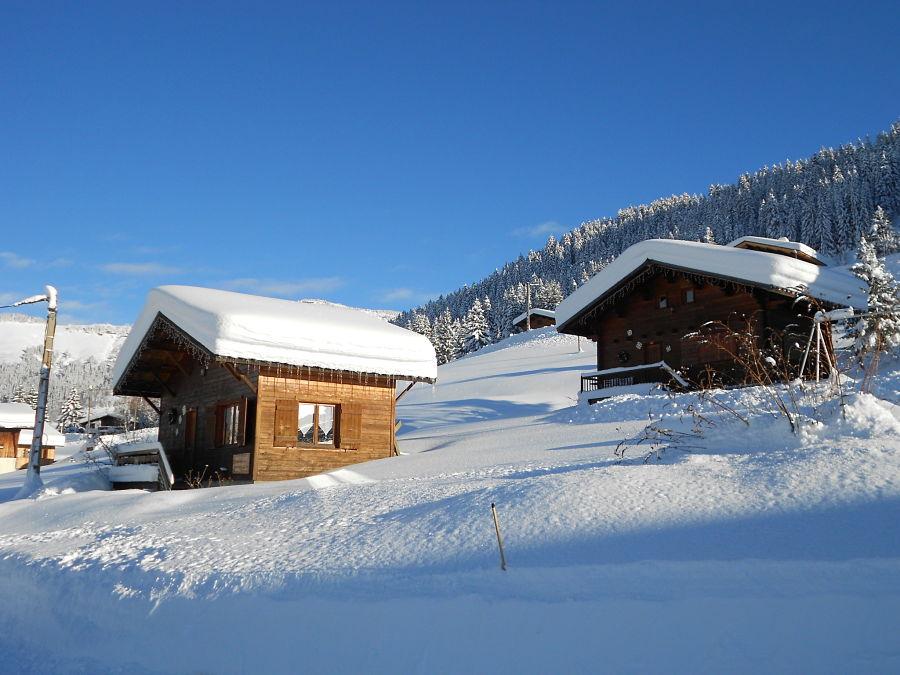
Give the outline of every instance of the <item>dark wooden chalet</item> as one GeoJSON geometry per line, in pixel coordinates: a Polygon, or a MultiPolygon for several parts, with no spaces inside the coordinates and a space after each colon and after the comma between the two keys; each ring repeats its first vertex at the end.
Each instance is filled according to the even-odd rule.
{"type": "Polygon", "coordinates": [[[845,271],[831,269],[795,256],[796,248],[783,248],[787,253],[675,240],[649,240],[635,244],[557,307],[558,331],[587,337],[597,343],[597,371],[582,375],[582,390],[591,401],[605,397],[602,390],[650,382],[671,382],[676,373],[681,385],[701,383],[709,379],[726,384],[740,382],[745,375],[734,356],[737,346],[729,331],[749,333],[756,344],[784,357],[785,362],[798,367],[816,309],[866,305],[857,279],[845,271]]]}
{"type": "Polygon", "coordinates": [[[513,321],[513,326],[520,331],[524,331],[528,329],[528,319],[530,315],[530,325],[531,329],[546,327],[556,325],[556,320],[554,311],[540,308],[532,308],[529,312],[525,312],[516,317],[513,321]]]}
{"type": "Polygon", "coordinates": [[[113,374],[115,394],[159,399],[160,440],[176,477],[219,476],[248,481],[280,480],[303,477],[359,462],[391,456],[395,451],[397,383],[433,382],[436,376],[435,352],[426,338],[368,314],[341,306],[288,301],[200,288],[168,286],[153,290],[140,317],[121,352],[113,374]]]}

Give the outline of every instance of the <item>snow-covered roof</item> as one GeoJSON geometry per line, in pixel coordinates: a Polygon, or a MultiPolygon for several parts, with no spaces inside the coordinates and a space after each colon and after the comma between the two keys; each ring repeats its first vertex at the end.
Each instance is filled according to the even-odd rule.
{"type": "Polygon", "coordinates": [[[120,381],[157,316],[161,314],[216,357],[243,359],[254,361],[366,373],[432,381],[436,379],[436,359],[434,349],[427,338],[359,310],[328,304],[305,303],[213,289],[184,286],[162,286],[151,291],[141,313],[120,352],[111,377],[115,384],[120,381]]]}
{"type": "Polygon", "coordinates": [[[121,412],[117,411],[115,407],[108,406],[104,407],[94,408],[90,410],[90,418],[85,410],[85,414],[78,418],[78,423],[84,423],[100,419],[107,416],[123,420],[125,419],[121,412]]]}
{"type": "MultiPolygon", "coordinates": [[[[551,310],[536,308],[532,308],[529,313],[533,316],[541,316],[553,319],[555,319],[555,312],[551,310]]],[[[526,320],[529,312],[524,312],[517,316],[513,321],[514,325],[526,320]]]]}
{"type": "Polygon", "coordinates": [[[557,326],[561,327],[594,304],[624,280],[647,264],[655,262],[662,265],[782,291],[797,295],[804,294],[835,305],[865,308],[867,301],[861,281],[846,270],[821,266],[779,254],[691,241],[650,239],[634,244],[583,285],[562,301],[556,310],[557,326]]]}
{"type": "Polygon", "coordinates": [[[28,404],[20,403],[0,403],[0,429],[30,429],[34,427],[35,413],[28,404]]]}
{"type": "Polygon", "coordinates": [[[756,247],[781,249],[785,251],[792,252],[806,256],[824,265],[832,264],[830,260],[811,247],[801,242],[790,241],[786,237],[778,238],[772,238],[756,236],[743,236],[731,242],[727,245],[731,247],[756,247]]]}
{"type": "MultiPolygon", "coordinates": [[[[65,436],[52,428],[48,425],[45,425],[45,429],[42,438],[42,445],[45,446],[59,447],[65,445],[66,441],[65,436]]],[[[19,446],[30,446],[33,439],[33,429],[23,429],[20,433],[18,442],[19,446]]]]}

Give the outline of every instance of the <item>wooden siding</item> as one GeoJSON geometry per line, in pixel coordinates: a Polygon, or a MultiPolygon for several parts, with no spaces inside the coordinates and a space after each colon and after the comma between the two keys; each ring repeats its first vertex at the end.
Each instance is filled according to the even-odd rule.
{"type": "Polygon", "coordinates": [[[731,356],[712,346],[686,336],[699,330],[706,322],[721,322],[736,330],[745,330],[748,325],[761,342],[775,334],[787,331],[800,338],[804,345],[810,324],[808,316],[799,316],[790,299],[760,290],[725,284],[700,283],[684,274],[659,272],[591,321],[588,332],[597,343],[597,369],[602,370],[664,361],[675,369],[685,371],[688,377],[696,377],[708,366],[724,372],[733,368],[731,356]],[[693,291],[693,302],[687,302],[687,291],[693,291]],[[660,298],[666,298],[666,307],[660,307],[660,298]]]}
{"type": "MultiPolygon", "coordinates": [[[[253,433],[252,424],[245,430],[243,445],[216,447],[216,409],[221,403],[247,401],[249,411],[248,418],[253,419],[252,405],[254,397],[252,390],[220,364],[211,363],[206,372],[195,363],[168,383],[175,395],[164,394],[161,399],[159,437],[176,475],[182,477],[189,469],[196,473],[202,472],[205,466],[207,477],[224,467],[231,474],[234,454],[253,452],[253,433]],[[189,442],[193,426],[193,444],[189,442]]],[[[256,378],[256,372],[241,371],[254,383],[256,378]]],[[[250,476],[234,475],[238,479],[250,476]]]]}
{"type": "Polygon", "coordinates": [[[273,370],[264,370],[259,374],[256,419],[256,440],[253,467],[253,480],[279,480],[305,477],[351,464],[390,456],[394,445],[395,383],[391,378],[364,376],[334,378],[307,371],[300,377],[286,377],[273,370]],[[300,402],[330,404],[337,406],[335,448],[294,446],[289,428],[294,418],[288,410],[292,404],[295,408],[300,402]],[[276,430],[276,409],[280,409],[278,418],[282,428],[276,430]]]}
{"type": "Polygon", "coordinates": [[[17,453],[17,449],[19,434],[19,430],[0,430],[0,458],[15,458],[17,453]]]}

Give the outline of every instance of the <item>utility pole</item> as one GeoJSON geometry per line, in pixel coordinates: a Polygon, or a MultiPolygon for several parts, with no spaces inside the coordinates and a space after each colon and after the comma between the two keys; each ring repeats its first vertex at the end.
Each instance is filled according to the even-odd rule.
{"type": "Polygon", "coordinates": [[[49,381],[52,359],[57,317],[57,290],[48,284],[45,288],[45,294],[31,296],[6,307],[14,307],[42,302],[48,302],[48,314],[45,332],[38,392],[38,399],[35,414],[35,421],[26,478],[17,498],[29,497],[43,485],[40,475],[40,461],[49,387],[49,381]]]}
{"type": "Polygon", "coordinates": [[[532,286],[539,286],[541,285],[530,281],[527,285],[527,298],[526,321],[526,331],[531,331],[531,290],[532,286]]]}

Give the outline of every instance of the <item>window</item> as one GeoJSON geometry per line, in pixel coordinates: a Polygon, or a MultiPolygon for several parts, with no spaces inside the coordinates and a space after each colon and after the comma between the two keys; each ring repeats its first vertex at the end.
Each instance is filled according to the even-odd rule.
{"type": "Polygon", "coordinates": [[[326,446],[334,447],[335,417],[335,406],[327,404],[298,403],[298,416],[297,445],[326,446]]]}
{"type": "Polygon", "coordinates": [[[690,288],[685,290],[683,298],[685,304],[689,304],[695,302],[695,294],[694,289],[690,288]]]}
{"type": "Polygon", "coordinates": [[[658,306],[660,309],[664,309],[668,307],[668,301],[666,296],[660,296],[658,299],[658,306]]]}
{"type": "Polygon", "coordinates": [[[240,438],[240,405],[236,403],[221,407],[223,433],[220,445],[235,445],[239,444],[240,438]]]}

